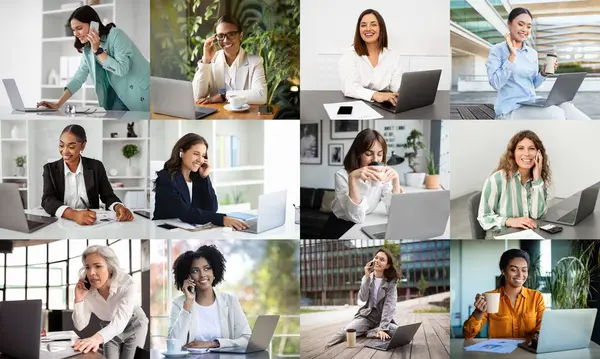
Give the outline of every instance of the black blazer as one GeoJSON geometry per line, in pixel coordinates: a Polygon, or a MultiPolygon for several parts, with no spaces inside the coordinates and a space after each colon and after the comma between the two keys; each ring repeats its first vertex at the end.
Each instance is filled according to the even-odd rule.
{"type": "MultiPolygon", "coordinates": [[[[110,184],[104,167],[101,161],[81,156],[84,180],[90,208],[94,209],[98,209],[100,204],[99,197],[108,209],[114,202],[120,202],[120,200],[115,194],[110,184]]],[[[45,164],[43,168],[43,187],[42,206],[47,213],[54,216],[58,208],[64,205],[65,180],[64,165],[64,159],[45,164]]]]}
{"type": "Polygon", "coordinates": [[[193,172],[189,175],[192,182],[192,200],[190,200],[189,190],[182,173],[178,172],[171,178],[168,171],[164,170],[159,171],[155,183],[155,199],[154,220],[177,218],[186,223],[199,224],[205,224],[210,222],[215,225],[223,226],[223,220],[224,214],[216,213],[218,206],[217,196],[211,184],[210,177],[202,178],[198,173],[193,172]]]}

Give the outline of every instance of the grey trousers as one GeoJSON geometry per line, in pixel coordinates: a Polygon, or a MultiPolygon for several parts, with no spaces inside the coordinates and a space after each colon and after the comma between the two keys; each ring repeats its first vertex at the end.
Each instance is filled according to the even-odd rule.
{"type": "MultiPolygon", "coordinates": [[[[356,329],[356,336],[358,337],[366,334],[366,338],[376,338],[377,331],[375,329],[378,327],[380,319],[376,321],[372,319],[363,317],[357,317],[352,320],[347,326],[343,328],[335,334],[333,336],[326,346],[331,346],[346,340],[346,331],[349,329],[356,329]]],[[[388,333],[391,337],[394,333],[398,326],[394,323],[390,323],[388,333]]]]}
{"type": "Polygon", "coordinates": [[[124,331],[107,342],[103,344],[103,355],[108,359],[134,359],[137,346],[143,348],[145,343],[148,330],[148,320],[141,307],[136,307],[130,320],[124,331]]]}

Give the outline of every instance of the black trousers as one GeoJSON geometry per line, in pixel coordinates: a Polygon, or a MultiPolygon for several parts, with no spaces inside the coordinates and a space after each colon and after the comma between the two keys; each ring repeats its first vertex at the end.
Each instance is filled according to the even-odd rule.
{"type": "Polygon", "coordinates": [[[338,239],[346,232],[356,224],[354,222],[348,221],[338,218],[335,214],[331,213],[329,217],[322,230],[321,239],[338,239]]]}

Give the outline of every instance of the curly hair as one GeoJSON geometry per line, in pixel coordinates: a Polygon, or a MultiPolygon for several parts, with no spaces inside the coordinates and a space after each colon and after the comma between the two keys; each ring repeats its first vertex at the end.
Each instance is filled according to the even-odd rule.
{"type": "MultiPolygon", "coordinates": [[[[518,167],[515,161],[515,150],[519,142],[526,138],[532,141],[535,145],[536,149],[540,151],[543,159],[542,171],[541,172],[541,178],[547,187],[551,181],[551,172],[549,163],[549,159],[544,146],[541,140],[533,131],[527,130],[523,130],[513,136],[508,143],[505,151],[500,158],[498,165],[494,172],[501,170],[504,171],[506,178],[508,179],[515,174],[518,169],[518,167]]],[[[529,171],[532,172],[533,168],[529,171]]]]}
{"type": "Polygon", "coordinates": [[[203,245],[195,251],[187,251],[176,258],[173,264],[174,281],[177,289],[182,290],[184,281],[189,277],[192,264],[194,260],[201,258],[205,258],[211,267],[215,278],[212,284],[213,287],[223,281],[224,274],[226,270],[226,261],[222,254],[215,245],[203,245]]]}

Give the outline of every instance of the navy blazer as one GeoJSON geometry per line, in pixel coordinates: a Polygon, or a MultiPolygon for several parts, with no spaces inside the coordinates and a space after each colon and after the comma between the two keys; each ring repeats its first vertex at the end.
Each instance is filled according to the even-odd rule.
{"type": "Polygon", "coordinates": [[[155,183],[155,197],[154,220],[177,218],[186,223],[199,224],[205,224],[210,222],[215,225],[223,226],[223,219],[225,215],[216,212],[218,208],[217,196],[213,188],[209,177],[203,178],[196,172],[189,173],[193,184],[192,191],[193,195],[191,201],[188,187],[182,173],[178,172],[171,178],[168,171],[164,170],[159,171],[155,183]]]}
{"type": "MultiPolygon", "coordinates": [[[[101,161],[81,156],[84,180],[85,185],[90,208],[95,209],[99,209],[99,197],[105,205],[107,209],[115,202],[121,202],[119,198],[115,195],[107,176],[106,171],[101,161]]],[[[64,160],[61,159],[57,161],[45,164],[43,168],[43,187],[42,206],[47,213],[54,216],[59,207],[64,205],[65,180],[64,165],[64,160]]]]}

